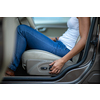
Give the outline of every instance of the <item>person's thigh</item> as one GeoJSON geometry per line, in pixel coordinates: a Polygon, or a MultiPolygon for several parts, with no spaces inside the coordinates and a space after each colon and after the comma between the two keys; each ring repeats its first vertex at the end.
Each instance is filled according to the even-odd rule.
{"type": "Polygon", "coordinates": [[[37,49],[47,51],[59,56],[62,57],[70,51],[66,48],[66,47],[61,41],[57,41],[55,42],[46,36],[36,30],[31,28],[31,27],[25,25],[21,25],[20,27],[20,31],[25,38],[28,46],[30,49],[37,49]]]}
{"type": "Polygon", "coordinates": [[[56,49],[55,50],[55,55],[57,55],[61,57],[65,56],[70,50],[60,41],[56,41],[57,45],[56,49]]]}
{"type": "Polygon", "coordinates": [[[35,49],[44,50],[49,52],[54,53],[54,52],[56,48],[58,43],[57,43],[53,41],[49,38],[36,30],[31,28],[31,27],[24,25],[20,25],[18,29],[19,32],[20,30],[21,36],[22,34],[24,38],[25,37],[27,44],[30,49],[35,49]]]}

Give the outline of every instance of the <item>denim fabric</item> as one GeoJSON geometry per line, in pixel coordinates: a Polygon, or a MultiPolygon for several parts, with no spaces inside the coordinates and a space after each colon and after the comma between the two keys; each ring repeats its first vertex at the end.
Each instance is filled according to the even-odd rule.
{"type": "Polygon", "coordinates": [[[67,54],[70,50],[66,48],[66,46],[60,41],[53,42],[55,41],[53,41],[49,38],[36,30],[31,28],[31,27],[24,25],[19,25],[17,28],[16,33],[17,31],[17,35],[16,48],[15,53],[13,59],[13,61],[9,67],[11,69],[14,71],[15,71],[19,64],[20,63],[21,57],[23,53],[26,49],[27,45],[29,49],[35,49],[44,50],[52,53],[61,57],[62,57],[67,54]]]}

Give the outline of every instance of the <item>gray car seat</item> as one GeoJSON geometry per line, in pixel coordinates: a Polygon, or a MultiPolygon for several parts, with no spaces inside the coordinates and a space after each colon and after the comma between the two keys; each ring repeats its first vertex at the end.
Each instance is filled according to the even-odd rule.
{"type": "MultiPolygon", "coordinates": [[[[31,75],[50,75],[49,72],[50,71],[49,68],[50,68],[49,64],[55,60],[62,58],[58,56],[53,54],[46,51],[40,50],[28,50],[24,52],[22,56],[22,66],[27,69],[27,73],[31,75]]],[[[71,64],[75,64],[75,63],[69,60],[62,69],[61,72],[68,66],[73,65],[71,64]]]]}

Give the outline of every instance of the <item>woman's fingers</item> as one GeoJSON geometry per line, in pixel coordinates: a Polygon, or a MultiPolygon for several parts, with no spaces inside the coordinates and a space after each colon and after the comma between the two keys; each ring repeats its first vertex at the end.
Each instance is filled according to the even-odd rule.
{"type": "Polygon", "coordinates": [[[54,69],[48,73],[52,74],[59,74],[60,70],[55,68],[56,69],[54,69]]]}
{"type": "Polygon", "coordinates": [[[53,63],[49,64],[50,66],[54,64],[56,62],[51,62],[53,63]]]}
{"type": "Polygon", "coordinates": [[[51,74],[58,74],[60,71],[54,64],[51,69],[49,70],[51,70],[50,73],[51,74]]]}
{"type": "Polygon", "coordinates": [[[60,71],[55,64],[56,62],[55,61],[50,64],[49,65],[53,67],[50,68],[50,72],[48,73],[53,74],[58,74],[60,71]]]}
{"type": "Polygon", "coordinates": [[[54,69],[50,72],[50,74],[54,74],[58,71],[55,69],[54,69]]]}
{"type": "Polygon", "coordinates": [[[58,74],[64,65],[64,64],[61,59],[59,59],[55,61],[48,65],[53,66],[50,68],[50,72],[48,73],[53,74],[58,74]]]}
{"type": "Polygon", "coordinates": [[[50,71],[54,70],[55,68],[53,65],[50,69],[50,71]]]}
{"type": "Polygon", "coordinates": [[[50,68],[51,72],[54,68],[54,66],[53,66],[55,62],[52,62],[52,63],[48,65],[53,67],[50,68]]]}
{"type": "Polygon", "coordinates": [[[58,70],[56,74],[59,74],[60,70],[58,70]]]}

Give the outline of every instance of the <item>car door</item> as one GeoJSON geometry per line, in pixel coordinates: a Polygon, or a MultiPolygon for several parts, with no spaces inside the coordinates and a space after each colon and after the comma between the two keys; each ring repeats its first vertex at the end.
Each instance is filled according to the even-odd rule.
{"type": "Polygon", "coordinates": [[[62,35],[67,29],[67,22],[70,17],[33,17],[33,18],[35,25],[36,29],[40,32],[49,37],[58,37],[62,35]]]}

